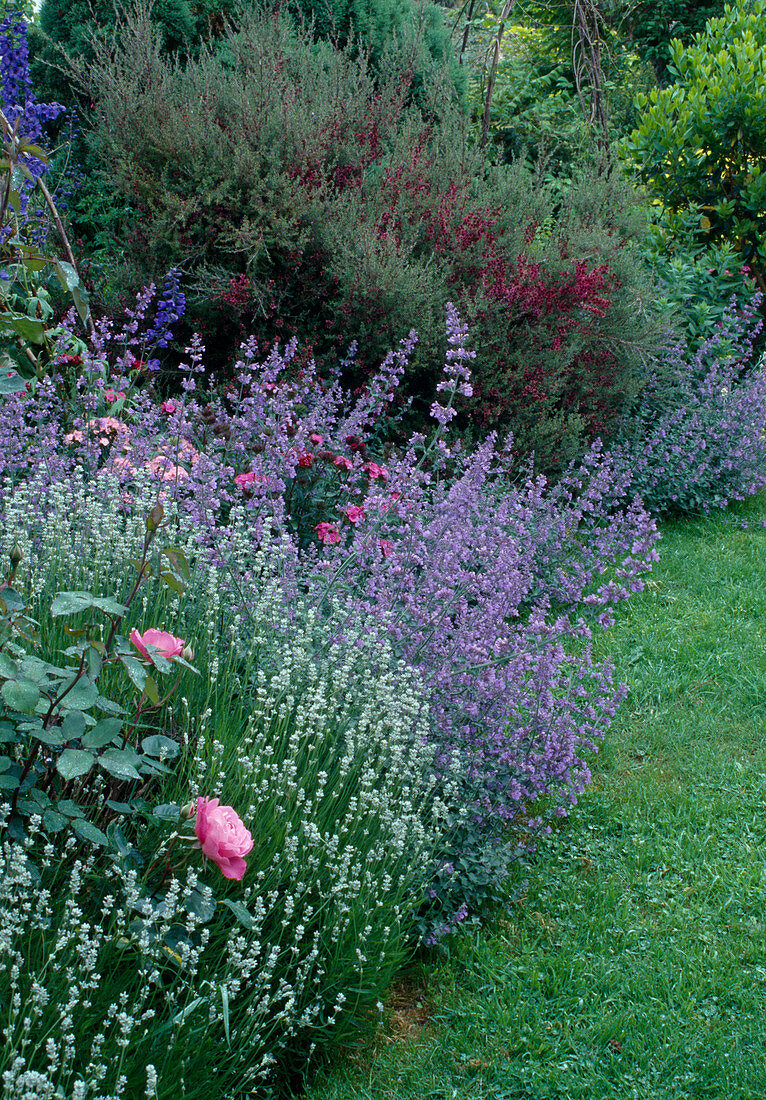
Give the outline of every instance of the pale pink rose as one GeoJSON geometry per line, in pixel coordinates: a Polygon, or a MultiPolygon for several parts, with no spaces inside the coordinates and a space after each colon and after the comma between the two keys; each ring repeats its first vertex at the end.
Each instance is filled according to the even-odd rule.
{"type": "Polygon", "coordinates": [[[83,434],[80,430],[75,430],[64,435],[64,441],[71,444],[75,442],[80,443],[83,441],[83,434]]]}
{"type": "Polygon", "coordinates": [[[387,469],[373,462],[370,462],[363,465],[362,469],[365,471],[372,480],[379,478],[384,481],[388,481],[389,475],[387,469]]]}
{"type": "Polygon", "coordinates": [[[357,525],[365,516],[364,508],[360,506],[348,505],[341,509],[342,513],[350,523],[357,525]]]}
{"type": "Polygon", "coordinates": [[[169,660],[181,656],[186,643],[183,639],[178,638],[167,632],[158,630],[153,627],[140,634],[135,628],[130,635],[130,641],[146,660],[151,658],[147,647],[152,646],[169,660]]]}
{"type": "Polygon", "coordinates": [[[333,525],[326,522],[319,522],[315,528],[318,538],[324,545],[331,545],[339,543],[341,539],[340,531],[333,525]]]}
{"type": "Polygon", "coordinates": [[[196,807],[195,830],[199,845],[204,855],[217,864],[225,878],[240,881],[247,870],[244,857],[254,849],[252,836],[232,807],[219,805],[219,799],[198,798],[196,807]]]}
{"type": "Polygon", "coordinates": [[[154,476],[159,476],[165,481],[178,481],[188,479],[188,473],[184,468],[173,464],[167,456],[163,455],[159,455],[150,461],[147,468],[154,476]]]}
{"type": "Polygon", "coordinates": [[[342,468],[348,471],[353,470],[353,462],[346,457],[338,455],[333,460],[333,464],[342,468]]]}
{"type": "Polygon", "coordinates": [[[114,470],[118,472],[123,472],[129,475],[135,473],[135,467],[128,455],[119,455],[112,458],[109,468],[110,470],[114,470]]]}
{"type": "Polygon", "coordinates": [[[181,439],[178,443],[175,449],[178,456],[184,459],[189,459],[193,465],[199,457],[200,453],[194,445],[188,439],[181,439]]]}

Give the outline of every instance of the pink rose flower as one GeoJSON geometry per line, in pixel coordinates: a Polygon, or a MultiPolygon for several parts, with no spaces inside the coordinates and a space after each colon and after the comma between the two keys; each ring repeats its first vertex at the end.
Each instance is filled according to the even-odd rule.
{"type": "Polygon", "coordinates": [[[181,656],[185,645],[185,641],[167,632],[161,631],[151,627],[141,635],[135,628],[130,635],[130,641],[146,660],[151,659],[147,647],[152,646],[169,660],[181,656]]]}
{"type": "Polygon", "coordinates": [[[326,522],[319,522],[315,528],[318,538],[324,545],[331,545],[339,543],[341,539],[340,531],[333,525],[326,522]]]}
{"type": "Polygon", "coordinates": [[[263,478],[251,471],[249,471],[235,476],[234,481],[237,486],[242,489],[245,490],[254,484],[263,482],[263,478]]]}
{"type": "Polygon", "coordinates": [[[324,442],[324,437],[315,432],[310,434],[309,438],[310,442],[317,446],[321,446],[324,442]]]}
{"type": "Polygon", "coordinates": [[[381,551],[384,558],[387,558],[391,553],[394,547],[394,543],[389,540],[379,540],[379,546],[381,551]]]}
{"type": "Polygon", "coordinates": [[[104,396],[106,400],[113,403],[118,400],[126,397],[126,391],[115,391],[111,389],[104,389],[104,396]]]}
{"type": "Polygon", "coordinates": [[[177,402],[171,399],[169,399],[162,402],[161,407],[162,412],[168,415],[173,415],[176,411],[178,407],[177,402]]]}
{"type": "Polygon", "coordinates": [[[246,862],[243,857],[250,853],[253,847],[252,836],[232,807],[219,805],[219,798],[210,799],[201,797],[197,799],[195,824],[195,833],[203,854],[217,864],[225,878],[241,881],[246,869],[246,862]]]}
{"type": "Polygon", "coordinates": [[[360,506],[348,505],[341,509],[342,513],[350,523],[357,525],[365,516],[364,508],[360,506]]]}
{"type": "Polygon", "coordinates": [[[344,456],[338,455],[333,459],[333,463],[337,466],[349,471],[353,469],[353,462],[344,456]]]}
{"type": "Polygon", "coordinates": [[[368,475],[371,480],[379,478],[384,481],[388,481],[389,475],[387,469],[378,465],[374,462],[367,462],[362,468],[368,475]]]}

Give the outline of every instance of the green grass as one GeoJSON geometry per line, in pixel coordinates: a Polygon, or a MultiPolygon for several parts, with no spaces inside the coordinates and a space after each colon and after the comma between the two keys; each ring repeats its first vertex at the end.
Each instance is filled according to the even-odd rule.
{"type": "Polygon", "coordinates": [[[660,563],[646,592],[624,608],[599,647],[612,655],[632,691],[594,764],[594,784],[526,870],[528,889],[489,929],[453,944],[450,957],[423,970],[430,1021],[415,1041],[385,1041],[328,1072],[309,1089],[309,1100],[447,1100],[536,1098],[540,1100],[688,1100],[761,1100],[766,1094],[766,535],[766,499],[760,497],[726,515],[665,524],[660,563]]]}

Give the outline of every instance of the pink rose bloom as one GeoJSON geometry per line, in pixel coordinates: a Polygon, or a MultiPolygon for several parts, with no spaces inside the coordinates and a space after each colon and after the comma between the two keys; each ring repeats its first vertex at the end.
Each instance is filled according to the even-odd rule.
{"type": "Polygon", "coordinates": [[[319,522],[315,528],[318,538],[324,545],[331,545],[339,543],[341,539],[340,531],[333,525],[326,522],[319,522]]]}
{"type": "Polygon", "coordinates": [[[178,406],[176,401],[170,399],[162,402],[161,409],[165,414],[169,415],[173,415],[176,411],[178,406]]]}
{"type": "Polygon", "coordinates": [[[256,483],[261,483],[264,479],[250,470],[248,472],[235,476],[234,481],[237,486],[243,490],[256,483]]]}
{"type": "Polygon", "coordinates": [[[110,402],[114,402],[118,400],[126,397],[126,391],[115,391],[111,389],[104,389],[104,395],[105,399],[110,402]]]}
{"type": "Polygon", "coordinates": [[[75,442],[80,443],[83,441],[83,434],[80,430],[75,430],[64,435],[64,441],[71,444],[75,442]]]}
{"type": "Polygon", "coordinates": [[[344,456],[337,455],[333,460],[333,463],[337,466],[349,471],[353,469],[353,462],[344,456]]]}
{"type": "Polygon", "coordinates": [[[140,634],[135,628],[130,635],[130,641],[145,659],[151,659],[147,646],[152,646],[169,660],[181,656],[185,645],[185,641],[166,632],[151,628],[140,634]]]}
{"type": "Polygon", "coordinates": [[[321,446],[324,442],[324,437],[315,432],[310,434],[309,438],[310,442],[317,446],[321,446]]]}
{"type": "Polygon", "coordinates": [[[381,551],[384,558],[387,558],[391,553],[394,547],[394,543],[389,540],[379,540],[379,546],[381,551]]]}
{"type": "Polygon", "coordinates": [[[197,798],[195,830],[199,845],[204,855],[218,865],[225,878],[241,881],[246,869],[246,862],[243,857],[250,853],[253,847],[253,838],[233,808],[219,805],[219,799],[197,798]]]}
{"type": "Polygon", "coordinates": [[[388,481],[389,475],[387,469],[373,462],[370,462],[363,465],[362,469],[365,471],[372,480],[379,478],[384,481],[388,481]]]}
{"type": "Polygon", "coordinates": [[[364,508],[360,506],[348,505],[341,509],[343,515],[346,517],[349,522],[355,525],[359,523],[365,516],[364,508]]]}

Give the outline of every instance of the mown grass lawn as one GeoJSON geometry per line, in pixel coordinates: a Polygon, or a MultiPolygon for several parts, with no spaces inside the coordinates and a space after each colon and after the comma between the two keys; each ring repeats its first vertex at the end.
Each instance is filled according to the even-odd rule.
{"type": "Polygon", "coordinates": [[[620,611],[616,625],[600,642],[632,689],[594,765],[595,781],[574,812],[520,875],[529,879],[525,892],[489,929],[454,942],[449,958],[425,965],[416,977],[423,984],[412,1016],[427,1020],[413,1038],[390,1037],[323,1075],[309,1090],[310,1100],[345,1100],[349,1098],[540,1100],[666,1100],[686,1098],[761,1100],[766,1094],[766,529],[766,498],[761,496],[724,515],[664,524],[661,558],[646,592],[620,611]]]}

